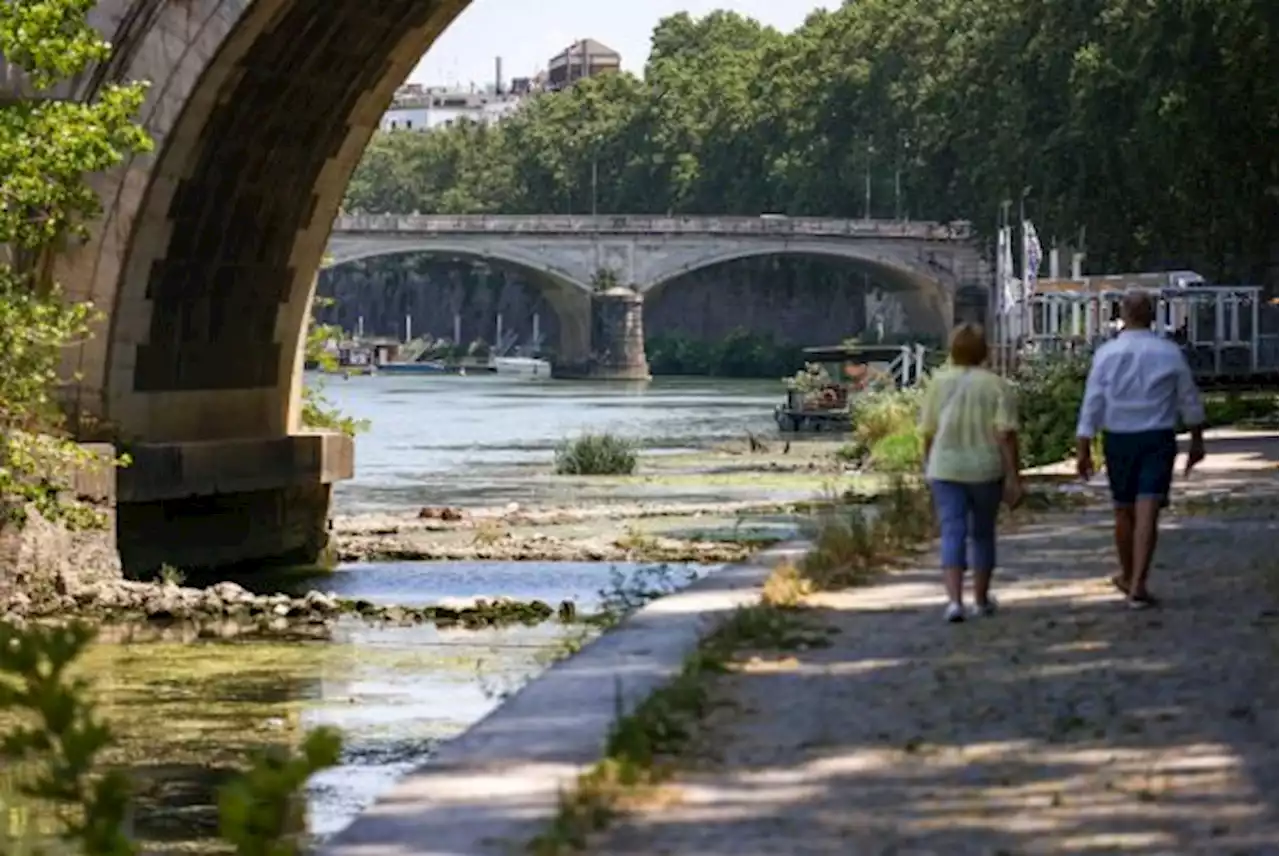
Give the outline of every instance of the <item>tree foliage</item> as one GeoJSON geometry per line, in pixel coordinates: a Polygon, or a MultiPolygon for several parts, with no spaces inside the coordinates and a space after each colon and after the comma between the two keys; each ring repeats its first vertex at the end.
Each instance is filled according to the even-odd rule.
{"type": "Polygon", "coordinates": [[[376,136],[348,191],[347,209],[457,213],[586,213],[594,206],[602,213],[723,213],[971,219],[979,229],[990,229],[1000,202],[1030,187],[1029,209],[1043,236],[1072,239],[1085,227],[1091,267],[1100,271],[1189,267],[1216,279],[1255,282],[1274,278],[1277,102],[1276,7],[1250,0],[1076,0],[863,0],[814,15],[787,36],[732,13],[670,16],[657,26],[643,79],[622,73],[584,81],[566,92],[539,95],[495,128],[463,123],[430,133],[394,132],[376,136]]]}
{"type": "Polygon", "coordinates": [[[8,58],[7,91],[0,91],[0,505],[19,518],[31,504],[44,515],[84,523],[83,509],[61,498],[72,468],[90,464],[90,457],[67,437],[56,398],[61,350],[87,335],[94,308],[86,302],[66,300],[50,276],[50,258],[99,211],[99,200],[85,176],[116,166],[127,153],[146,150],[151,142],[133,118],[146,92],[143,85],[106,84],[87,102],[46,97],[52,86],[106,58],[111,48],[86,22],[95,0],[11,0],[0,5],[0,56],[8,58]]]}
{"type": "MultiPolygon", "coordinates": [[[[302,407],[301,420],[304,428],[339,431],[351,436],[367,429],[369,422],[345,415],[325,396],[323,381],[319,378],[312,378],[302,386],[302,407]]],[[[316,297],[313,302],[313,310],[307,324],[304,343],[304,357],[305,365],[327,373],[340,372],[339,359],[328,347],[330,342],[340,341],[345,337],[342,329],[336,325],[324,323],[315,314],[333,303],[332,298],[316,297]]]]}

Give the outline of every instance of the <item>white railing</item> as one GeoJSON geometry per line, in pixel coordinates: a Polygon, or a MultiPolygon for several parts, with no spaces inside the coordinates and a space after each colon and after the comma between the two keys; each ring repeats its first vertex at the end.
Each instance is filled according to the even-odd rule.
{"type": "Polygon", "coordinates": [[[404,234],[665,234],[822,237],[872,237],[946,241],[968,241],[972,239],[972,230],[967,222],[948,223],[799,217],[671,216],[637,215],[465,215],[363,214],[342,214],[334,222],[333,235],[404,234]]]}
{"type": "Polygon", "coordinates": [[[927,375],[927,366],[926,362],[927,350],[924,345],[918,344],[914,345],[903,344],[899,355],[892,360],[889,367],[889,372],[899,387],[910,387],[919,384],[927,375]]]}

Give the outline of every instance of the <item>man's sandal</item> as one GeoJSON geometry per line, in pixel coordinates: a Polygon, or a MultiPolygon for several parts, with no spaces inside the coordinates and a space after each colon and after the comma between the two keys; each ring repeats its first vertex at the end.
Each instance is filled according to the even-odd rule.
{"type": "Polygon", "coordinates": [[[1130,609],[1137,610],[1143,610],[1159,606],[1159,602],[1154,596],[1149,593],[1145,593],[1141,595],[1129,595],[1127,598],[1127,604],[1130,609]]]}

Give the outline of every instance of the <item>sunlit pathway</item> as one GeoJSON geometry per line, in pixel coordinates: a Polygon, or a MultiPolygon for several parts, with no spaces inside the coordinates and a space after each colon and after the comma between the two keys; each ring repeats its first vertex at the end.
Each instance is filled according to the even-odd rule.
{"type": "Polygon", "coordinates": [[[1274,464],[1263,462],[1244,478],[1270,492],[1270,503],[1228,515],[1171,517],[1151,586],[1165,601],[1160,611],[1129,612],[1104,580],[1112,568],[1106,511],[1062,515],[1007,536],[999,616],[944,625],[936,576],[930,569],[898,573],[879,586],[820,597],[817,619],[840,629],[831,648],[749,659],[716,690],[724,703],[705,728],[697,755],[660,804],[620,821],[591,844],[594,854],[679,854],[683,856],[858,854],[1275,853],[1277,837],[1276,599],[1277,555],[1274,464]]]}

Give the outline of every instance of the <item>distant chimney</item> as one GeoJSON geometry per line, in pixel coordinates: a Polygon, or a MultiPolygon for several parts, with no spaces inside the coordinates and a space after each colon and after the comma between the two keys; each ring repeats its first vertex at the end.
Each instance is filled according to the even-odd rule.
{"type": "Polygon", "coordinates": [[[503,94],[503,81],[502,58],[499,56],[495,58],[495,94],[499,95],[503,94]]]}

